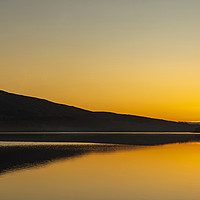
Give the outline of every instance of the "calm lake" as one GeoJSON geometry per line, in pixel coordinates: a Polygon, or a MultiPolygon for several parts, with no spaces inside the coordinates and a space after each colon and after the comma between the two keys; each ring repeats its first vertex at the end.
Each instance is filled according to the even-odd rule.
{"type": "Polygon", "coordinates": [[[0,200],[62,200],[66,199],[71,200],[166,200],[200,200],[200,189],[199,185],[200,181],[200,143],[192,143],[174,144],[155,146],[136,146],[72,143],[50,143],[0,142],[0,200]]]}

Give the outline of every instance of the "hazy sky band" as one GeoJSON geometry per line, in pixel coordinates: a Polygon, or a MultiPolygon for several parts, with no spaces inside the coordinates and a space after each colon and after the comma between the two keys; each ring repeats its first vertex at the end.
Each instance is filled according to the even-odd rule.
{"type": "Polygon", "coordinates": [[[0,0],[0,31],[1,47],[0,72],[1,76],[0,81],[1,89],[44,98],[93,110],[101,110],[149,116],[175,120],[191,121],[200,120],[200,95],[199,91],[200,85],[199,77],[200,71],[200,42],[199,38],[200,32],[200,1],[194,0],[131,0],[116,0],[110,1],[98,0],[75,0],[71,1],[63,0],[0,0]]]}

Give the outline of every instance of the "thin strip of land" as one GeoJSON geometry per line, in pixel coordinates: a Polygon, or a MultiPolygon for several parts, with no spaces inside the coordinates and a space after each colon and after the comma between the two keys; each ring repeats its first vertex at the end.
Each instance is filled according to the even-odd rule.
{"type": "Polygon", "coordinates": [[[27,142],[72,142],[95,143],[102,143],[115,144],[138,145],[157,145],[174,143],[193,142],[199,142],[200,140],[200,134],[195,134],[191,133],[185,134],[175,134],[171,133],[161,134],[147,134],[143,133],[139,134],[127,133],[111,133],[113,134],[105,133],[36,133],[38,134],[32,133],[1,133],[0,136],[0,141],[4,141],[27,142]]]}

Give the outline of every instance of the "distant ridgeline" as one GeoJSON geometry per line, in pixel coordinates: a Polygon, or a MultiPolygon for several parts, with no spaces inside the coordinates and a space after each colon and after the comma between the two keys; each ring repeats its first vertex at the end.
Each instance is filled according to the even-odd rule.
{"type": "Polygon", "coordinates": [[[150,118],[131,115],[118,114],[107,112],[94,112],[66,105],[54,103],[46,100],[14,94],[3,91],[0,91],[0,131],[101,131],[117,131],[121,132],[126,131],[188,131],[194,131],[197,126],[181,122],[176,122],[157,119],[150,118]]]}

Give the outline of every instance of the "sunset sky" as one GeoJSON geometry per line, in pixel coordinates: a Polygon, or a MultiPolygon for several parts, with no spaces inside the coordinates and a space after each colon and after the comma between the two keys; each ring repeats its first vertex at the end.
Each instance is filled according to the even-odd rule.
{"type": "Polygon", "coordinates": [[[99,110],[153,117],[178,121],[200,121],[200,0],[195,0],[0,0],[0,89],[11,92],[43,98],[56,102],[76,106],[95,111],[99,110]]]}

